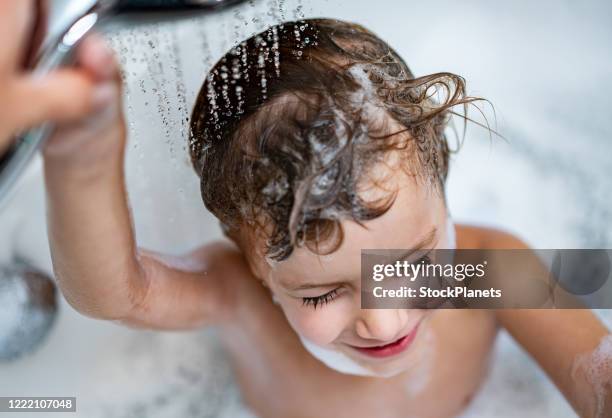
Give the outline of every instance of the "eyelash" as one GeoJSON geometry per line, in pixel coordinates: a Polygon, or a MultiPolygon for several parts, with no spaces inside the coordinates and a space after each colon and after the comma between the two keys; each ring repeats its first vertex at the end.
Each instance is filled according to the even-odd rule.
{"type": "Polygon", "coordinates": [[[303,297],[302,300],[303,301],[302,306],[312,306],[316,311],[317,306],[321,306],[329,303],[335,299],[338,295],[338,289],[334,289],[326,294],[314,297],[303,297]]]}
{"type": "MultiPolygon", "coordinates": [[[[338,289],[334,289],[334,290],[322,295],[314,297],[302,297],[302,306],[312,306],[316,310],[318,306],[322,306],[327,304],[335,300],[338,295],[338,289]]],[[[418,263],[423,262],[427,264],[431,263],[431,259],[428,255],[424,255],[424,256],[417,260],[415,264],[418,263]]]]}

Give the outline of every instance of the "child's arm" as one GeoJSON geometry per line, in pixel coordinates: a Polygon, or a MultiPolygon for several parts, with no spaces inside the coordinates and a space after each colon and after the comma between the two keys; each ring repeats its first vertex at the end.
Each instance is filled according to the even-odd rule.
{"type": "MultiPolygon", "coordinates": [[[[496,311],[498,320],[514,338],[539,364],[563,394],[568,401],[581,417],[596,418],[612,417],[612,353],[608,353],[608,358],[603,361],[595,379],[586,376],[591,355],[610,332],[590,310],[552,309],[508,309],[496,311]],[[602,384],[600,388],[595,380],[601,380],[602,384]]],[[[529,249],[525,243],[509,234],[497,233],[495,239],[485,245],[490,248],[506,248],[529,249]]]]}
{"type": "Polygon", "coordinates": [[[61,289],[69,303],[82,313],[96,318],[120,320],[132,325],[169,329],[192,327],[224,319],[232,306],[228,282],[237,275],[248,274],[238,252],[228,244],[213,244],[184,257],[161,257],[149,252],[141,251],[136,247],[125,190],[123,165],[125,140],[125,129],[121,108],[118,71],[112,55],[102,56],[91,53],[91,44],[101,40],[89,39],[80,50],[80,65],[88,68],[97,82],[108,86],[109,95],[115,95],[106,109],[78,124],[61,127],[45,148],[44,157],[48,207],[47,211],[49,236],[54,269],[61,289]]]}
{"type": "Polygon", "coordinates": [[[612,356],[603,363],[603,371],[608,373],[607,379],[603,374],[602,386],[598,390],[597,383],[586,377],[584,367],[587,363],[576,362],[582,355],[588,363],[591,355],[609,331],[590,310],[502,310],[497,312],[499,321],[522,347],[536,360],[581,417],[602,418],[612,416],[612,368],[610,364],[612,356]],[[598,398],[601,400],[601,409],[597,411],[598,398]],[[574,364],[580,367],[574,371],[574,364]]]}

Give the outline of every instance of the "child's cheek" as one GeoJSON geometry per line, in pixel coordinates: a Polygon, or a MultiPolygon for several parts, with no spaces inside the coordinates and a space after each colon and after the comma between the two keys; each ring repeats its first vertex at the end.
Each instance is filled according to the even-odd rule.
{"type": "Polygon", "coordinates": [[[322,307],[317,307],[316,310],[309,306],[297,306],[284,310],[289,322],[294,330],[303,337],[318,345],[324,346],[334,343],[344,330],[345,324],[343,320],[342,307],[337,304],[331,303],[322,307]]]}

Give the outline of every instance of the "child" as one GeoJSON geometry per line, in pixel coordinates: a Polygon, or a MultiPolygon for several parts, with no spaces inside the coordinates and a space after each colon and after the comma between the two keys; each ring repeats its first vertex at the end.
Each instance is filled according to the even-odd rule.
{"type": "MultiPolygon", "coordinates": [[[[169,330],[215,325],[231,357],[246,403],[261,417],[454,417],[464,409],[481,384],[498,326],[502,325],[532,354],[579,413],[586,416],[611,416],[610,392],[598,391],[589,374],[588,361],[571,375],[574,359],[593,351],[609,332],[589,311],[360,309],[360,257],[362,248],[527,248],[519,239],[500,231],[452,223],[444,197],[444,185],[448,170],[449,149],[443,130],[452,107],[469,103],[462,78],[445,72],[415,79],[402,59],[384,42],[359,25],[319,18],[275,26],[233,48],[212,69],[197,100],[191,123],[190,151],[206,207],[218,217],[229,242],[212,242],[182,257],[170,257],[136,248],[126,197],[122,165],[126,134],[118,94],[113,106],[79,126],[65,127],[48,143],[45,152],[49,234],[55,272],[66,299],[83,314],[136,326],[169,330]],[[430,97],[435,89],[445,92],[439,101],[430,97]]],[[[82,65],[97,71],[88,56],[81,56],[82,65]]]]}

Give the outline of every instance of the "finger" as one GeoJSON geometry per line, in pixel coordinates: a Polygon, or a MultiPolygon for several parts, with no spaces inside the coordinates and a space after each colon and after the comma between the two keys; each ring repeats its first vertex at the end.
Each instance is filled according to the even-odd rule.
{"type": "Polygon", "coordinates": [[[12,132],[5,132],[5,127],[1,126],[0,127],[0,158],[2,157],[4,153],[9,147],[14,139],[12,135],[12,132]]]}
{"type": "Polygon", "coordinates": [[[15,82],[11,90],[9,101],[11,105],[7,112],[6,119],[12,122],[15,130],[26,129],[49,121],[57,123],[72,121],[85,117],[94,111],[105,107],[115,99],[115,92],[112,84],[106,83],[96,84],[87,75],[80,71],[72,69],[63,69],[42,78],[24,77],[15,82]]]}
{"type": "Polygon", "coordinates": [[[27,43],[28,47],[23,57],[22,68],[32,68],[34,64],[42,44],[47,33],[49,15],[48,4],[47,0],[35,0],[35,9],[34,20],[30,31],[31,37],[27,43]]]}
{"type": "Polygon", "coordinates": [[[14,0],[12,1],[0,0],[0,38],[3,44],[0,50],[0,74],[5,74],[16,71],[23,62],[24,52],[27,46],[27,40],[31,35],[30,29],[34,19],[33,0],[14,0]]]}
{"type": "Polygon", "coordinates": [[[106,81],[114,79],[118,80],[119,70],[113,51],[107,45],[106,41],[99,34],[94,34],[87,37],[79,46],[77,52],[77,62],[80,68],[89,73],[91,77],[98,81],[106,81]]]}

